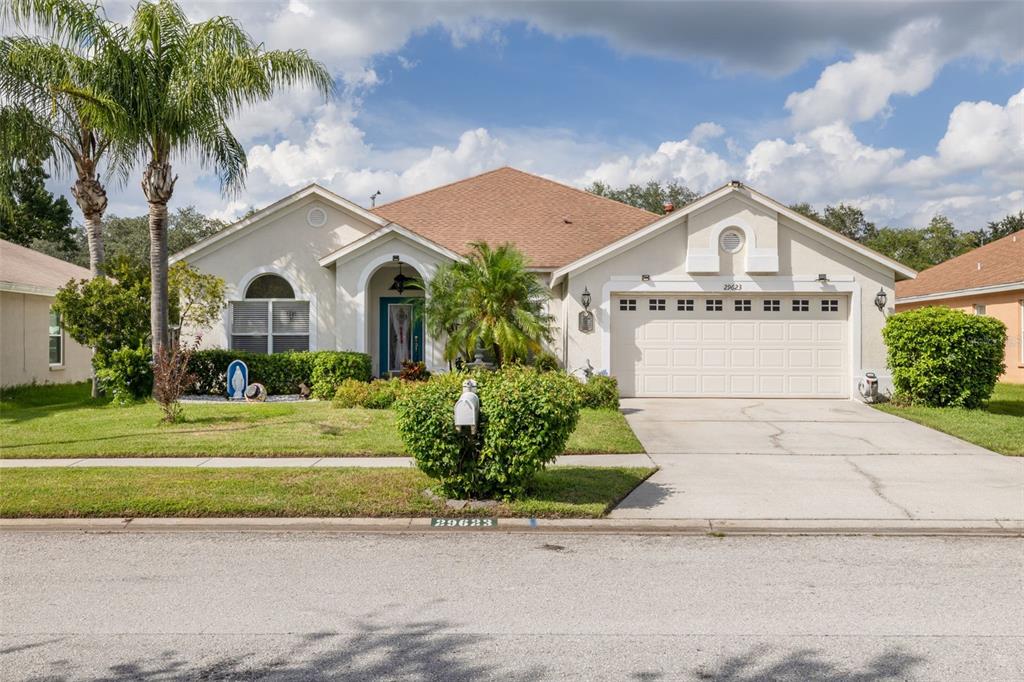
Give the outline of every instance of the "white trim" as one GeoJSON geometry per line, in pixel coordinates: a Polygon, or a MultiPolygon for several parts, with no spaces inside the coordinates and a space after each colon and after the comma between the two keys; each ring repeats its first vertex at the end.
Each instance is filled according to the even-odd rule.
{"type": "MultiPolygon", "coordinates": [[[[792,210],[780,203],[746,186],[730,184],[720,188],[644,227],[555,271],[552,277],[552,284],[559,282],[562,278],[598,264],[620,251],[641,243],[687,216],[698,213],[713,203],[728,196],[734,196],[742,200],[753,201],[830,240],[835,241],[867,259],[882,265],[909,280],[917,276],[915,271],[844,236],[792,210]]],[[[762,261],[760,268],[771,264],[762,261]]]]}
{"type": "Polygon", "coordinates": [[[896,304],[921,302],[996,293],[1018,290],[1024,290],[1024,281],[988,285],[958,290],[917,295],[913,296],[896,297],[896,304]]]}
{"type": "Polygon", "coordinates": [[[724,296],[740,296],[744,293],[792,293],[796,292],[825,294],[832,293],[849,294],[849,328],[850,398],[855,396],[857,382],[863,374],[862,359],[862,286],[851,276],[835,276],[826,284],[818,283],[816,275],[758,277],[706,276],[686,279],[674,278],[653,278],[646,282],[639,277],[611,277],[602,287],[600,302],[596,309],[597,331],[601,339],[601,366],[595,369],[611,373],[611,296],[619,294],[634,294],[715,293],[724,296]],[[741,284],[745,288],[741,291],[724,291],[725,284],[741,284]]]}
{"type": "Polygon", "coordinates": [[[338,209],[355,215],[373,224],[384,226],[388,221],[370,212],[358,205],[316,184],[312,184],[289,195],[201,241],[171,256],[168,260],[171,264],[197,254],[213,250],[227,238],[236,234],[264,219],[289,208],[300,201],[310,196],[316,196],[338,209]]]}
{"type": "Polygon", "coordinates": [[[414,232],[395,223],[389,223],[382,228],[370,233],[319,259],[318,263],[324,267],[334,264],[341,264],[357,256],[360,252],[373,245],[378,240],[389,235],[396,235],[407,239],[428,250],[433,251],[443,257],[454,261],[463,259],[460,255],[414,232]]]}
{"type": "Polygon", "coordinates": [[[0,281],[0,291],[14,293],[52,297],[57,294],[57,290],[28,284],[23,284],[14,282],[0,281]]]}
{"type": "MultiPolygon", "coordinates": [[[[369,354],[372,358],[374,354],[373,350],[367,350],[370,334],[367,311],[369,304],[369,297],[368,286],[370,279],[382,266],[393,263],[393,255],[399,255],[400,262],[414,267],[426,286],[432,278],[435,271],[434,267],[426,265],[421,261],[405,252],[398,251],[393,254],[379,256],[368,263],[363,269],[360,274],[354,299],[356,330],[357,330],[355,351],[369,354]]],[[[429,333],[424,330],[424,360],[427,365],[428,369],[434,370],[438,368],[432,365],[434,341],[429,333]]]]}
{"type": "Polygon", "coordinates": [[[744,242],[737,252],[746,248],[745,271],[749,273],[774,273],[778,271],[778,248],[757,247],[756,232],[742,217],[734,216],[719,221],[709,228],[710,235],[708,247],[688,246],[685,266],[686,272],[716,274],[720,272],[720,240],[723,233],[730,229],[737,229],[743,233],[744,242]]]}
{"type": "MultiPolygon", "coordinates": [[[[253,280],[264,274],[275,274],[286,280],[292,288],[294,295],[294,299],[247,299],[251,300],[292,300],[307,301],[309,305],[309,351],[320,350],[318,346],[318,336],[319,318],[317,308],[317,293],[308,293],[299,284],[299,280],[288,270],[274,266],[259,266],[242,275],[233,296],[227,299],[222,318],[226,334],[226,345],[230,350],[232,331],[231,308],[230,303],[238,301],[245,301],[245,292],[253,280]]],[[[268,334],[272,334],[272,329],[268,329],[268,334]]],[[[268,324],[272,324],[272,320],[268,320],[268,324]]]]}

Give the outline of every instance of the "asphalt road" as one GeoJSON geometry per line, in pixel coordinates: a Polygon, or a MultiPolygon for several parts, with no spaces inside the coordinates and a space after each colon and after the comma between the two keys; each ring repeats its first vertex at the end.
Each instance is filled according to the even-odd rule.
{"type": "Polygon", "coordinates": [[[157,533],[147,534],[11,533],[0,535],[0,674],[4,680],[174,680],[499,679],[726,680],[1024,680],[1024,541],[1001,538],[747,537],[728,538],[583,535],[473,534],[157,533]]]}

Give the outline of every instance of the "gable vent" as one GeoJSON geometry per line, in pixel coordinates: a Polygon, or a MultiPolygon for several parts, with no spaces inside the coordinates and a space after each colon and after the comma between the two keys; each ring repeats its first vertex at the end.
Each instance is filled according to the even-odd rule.
{"type": "Polygon", "coordinates": [[[306,219],[308,224],[313,227],[321,227],[325,225],[327,221],[327,213],[322,207],[312,207],[307,213],[306,219]]]}
{"type": "Polygon", "coordinates": [[[743,244],[743,238],[741,233],[735,230],[727,230],[720,236],[720,247],[728,253],[735,253],[740,250],[743,244]]]}

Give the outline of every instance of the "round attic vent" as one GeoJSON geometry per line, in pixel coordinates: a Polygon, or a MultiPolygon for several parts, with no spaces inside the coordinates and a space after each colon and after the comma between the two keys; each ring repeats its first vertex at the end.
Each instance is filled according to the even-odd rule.
{"type": "Polygon", "coordinates": [[[720,246],[726,253],[736,253],[743,247],[743,235],[739,231],[730,229],[723,232],[720,238],[720,246]]]}
{"type": "Polygon", "coordinates": [[[327,221],[327,213],[322,207],[314,207],[309,209],[306,218],[309,225],[313,227],[321,227],[325,225],[327,221]]]}

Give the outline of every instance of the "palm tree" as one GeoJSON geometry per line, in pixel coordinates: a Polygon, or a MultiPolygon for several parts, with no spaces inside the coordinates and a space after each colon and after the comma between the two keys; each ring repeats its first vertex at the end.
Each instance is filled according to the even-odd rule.
{"type": "Polygon", "coordinates": [[[534,274],[528,271],[524,255],[508,243],[494,248],[483,242],[471,243],[471,250],[466,259],[440,268],[431,283],[426,309],[427,319],[433,333],[442,332],[449,336],[446,351],[449,360],[480,347],[491,349],[499,365],[512,361],[525,360],[529,355],[542,352],[544,342],[552,341],[554,317],[544,310],[551,294],[534,274]]]}
{"type": "Polygon", "coordinates": [[[267,51],[229,17],[216,17],[193,25],[173,0],[144,0],[137,5],[127,31],[127,41],[132,60],[131,86],[125,93],[132,124],[130,132],[138,146],[140,160],[146,161],[141,184],[149,206],[151,285],[151,324],[153,351],[158,352],[168,343],[168,298],[167,205],[172,197],[177,176],[173,173],[172,160],[193,157],[215,172],[225,193],[237,192],[244,184],[247,167],[245,151],[229,129],[228,121],[245,106],[269,100],[280,87],[311,83],[326,99],[333,94],[334,84],[325,67],[302,50],[267,51]]]}
{"type": "Polygon", "coordinates": [[[54,32],[50,40],[27,36],[5,36],[0,39],[0,107],[0,153],[5,161],[0,172],[0,187],[10,181],[13,167],[33,155],[49,161],[58,175],[75,175],[71,191],[84,217],[91,273],[95,276],[102,273],[104,254],[101,227],[107,204],[106,188],[99,172],[105,166],[107,177],[116,173],[125,178],[131,162],[130,148],[105,130],[114,130],[124,122],[124,110],[111,98],[110,79],[117,71],[122,55],[118,30],[106,22],[101,7],[76,0],[0,0],[0,18],[22,27],[51,28],[56,18],[72,30],[54,32]]]}

